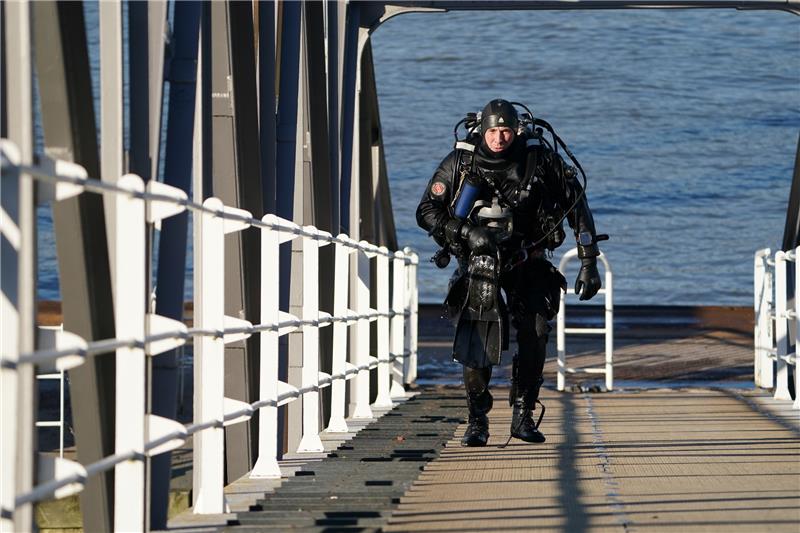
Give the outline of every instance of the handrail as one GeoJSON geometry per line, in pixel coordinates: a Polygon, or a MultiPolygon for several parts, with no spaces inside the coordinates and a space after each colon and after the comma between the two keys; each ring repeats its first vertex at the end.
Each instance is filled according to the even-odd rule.
{"type": "Polygon", "coordinates": [[[402,254],[407,265],[413,260],[401,251],[392,252],[365,241],[356,241],[344,235],[335,236],[311,226],[302,227],[292,222],[274,215],[267,215],[268,220],[253,218],[244,210],[215,209],[188,199],[182,191],[162,184],[158,189],[171,190],[174,195],[148,191],[136,191],[97,179],[89,178],[83,167],[75,163],[51,159],[47,156],[40,156],[46,163],[32,166],[16,163],[19,159],[19,151],[11,141],[0,139],[0,171],[6,172],[11,171],[29,175],[47,182],[57,184],[61,183],[77,186],[57,197],[58,200],[79,194],[85,191],[97,193],[119,193],[135,199],[166,203],[181,207],[199,214],[203,213],[227,220],[242,222],[258,228],[266,228],[281,232],[335,244],[339,244],[374,254],[393,258],[398,254],[402,254]]]}
{"type": "MultiPolygon", "coordinates": [[[[113,250],[118,264],[126,268],[125,283],[116,283],[114,298],[118,337],[88,341],[70,332],[58,331],[34,352],[0,354],[4,384],[15,377],[22,365],[54,364],[61,371],[77,367],[89,357],[117,351],[117,418],[127,422],[117,426],[115,453],[85,466],[59,457],[53,467],[53,479],[41,479],[33,489],[15,496],[15,508],[51,497],[61,498],[81,491],[89,477],[115,468],[115,530],[135,530],[144,524],[144,459],[177,448],[194,434],[194,513],[219,513],[225,509],[222,479],[223,455],[222,427],[247,421],[258,413],[260,432],[258,458],[251,477],[280,477],[276,450],[277,407],[298,399],[303,402],[302,437],[298,452],[321,451],[317,395],[324,387],[332,387],[331,421],[326,432],[346,432],[344,381],[356,379],[354,417],[371,417],[369,370],[378,369],[377,406],[390,407],[405,395],[403,384],[414,381],[409,369],[416,368],[416,267],[419,258],[412,250],[394,251],[342,235],[335,236],[311,226],[303,227],[271,214],[255,220],[248,212],[223,205],[216,197],[199,204],[188,199],[182,191],[158,182],[143,183],[139,177],[128,173],[113,184],[90,178],[79,164],[45,158],[37,165],[20,165],[19,150],[9,141],[0,139],[0,169],[3,179],[34,179],[54,185],[51,196],[58,201],[85,192],[114,195],[117,238],[113,250]],[[195,284],[195,328],[145,311],[144,240],[145,227],[186,210],[194,211],[195,232],[203,237],[195,250],[196,272],[203,272],[202,283],[195,284]],[[200,369],[194,388],[200,398],[194,422],[184,424],[145,413],[145,359],[189,342],[195,342],[195,360],[200,369]],[[254,321],[224,316],[224,235],[251,227],[262,230],[261,315],[254,321]],[[223,397],[224,345],[256,334],[260,336],[261,350],[260,398],[251,404],[223,397]],[[303,304],[298,317],[279,310],[277,298],[279,244],[295,238],[302,238],[303,304]],[[278,338],[295,331],[303,336],[302,381],[296,386],[279,381],[277,369],[278,338]],[[318,248],[331,244],[337,247],[333,315],[321,311],[318,304],[318,248]],[[318,328],[331,326],[334,331],[334,367],[330,375],[318,371],[318,328]],[[378,310],[369,308],[369,261],[376,257],[378,310]],[[378,352],[373,356],[368,352],[371,321],[379,321],[378,352]],[[349,277],[359,279],[359,295],[352,310],[347,306],[349,277]],[[355,328],[359,340],[348,361],[345,338],[349,327],[355,328]],[[358,254],[357,268],[352,269],[349,255],[358,254]]],[[[3,396],[14,393],[15,387],[2,390],[3,396]]],[[[0,435],[0,439],[14,439],[15,435],[0,435]]],[[[3,508],[3,516],[15,510],[3,508]]]]}
{"type": "Polygon", "coordinates": [[[795,287],[800,287],[800,269],[797,262],[800,257],[800,245],[796,248],[788,251],[777,250],[773,255],[769,248],[757,250],[754,255],[754,381],[756,386],[767,389],[774,388],[773,397],[777,400],[791,400],[789,366],[795,366],[794,379],[795,398],[792,407],[800,410],[800,376],[797,370],[797,341],[800,337],[800,298],[795,288],[794,308],[789,310],[787,298],[788,276],[787,262],[795,262],[795,287]],[[795,332],[795,352],[789,352],[791,330],[795,332]]]}
{"type": "MultiPolygon", "coordinates": [[[[605,300],[604,309],[604,317],[605,323],[603,328],[569,328],[565,326],[566,318],[565,293],[561,291],[559,309],[557,317],[557,343],[558,361],[557,390],[561,391],[565,389],[566,373],[605,374],[605,386],[608,391],[613,390],[613,340],[614,336],[613,323],[613,272],[606,255],[601,251],[598,257],[603,264],[605,272],[604,287],[599,290],[597,294],[602,294],[605,300]],[[590,335],[603,334],[605,338],[605,362],[603,367],[573,368],[566,365],[566,357],[565,337],[566,333],[590,335]]],[[[559,263],[559,271],[565,272],[566,265],[572,260],[577,259],[578,253],[577,247],[565,252],[559,263]]]]}
{"type": "Polygon", "coordinates": [[[287,320],[272,324],[259,324],[211,330],[196,328],[171,331],[146,336],[141,339],[122,339],[112,338],[89,342],[84,346],[77,346],[70,348],[58,350],[40,350],[29,353],[21,353],[17,361],[1,359],[0,364],[5,368],[16,368],[22,364],[42,364],[73,356],[84,357],[106,353],[121,348],[139,348],[156,341],[177,339],[188,340],[193,337],[201,337],[222,338],[226,335],[239,334],[245,334],[249,335],[265,331],[276,331],[288,327],[298,327],[306,325],[325,325],[335,322],[346,322],[365,318],[392,317],[396,315],[408,316],[409,312],[399,313],[392,311],[381,313],[376,311],[368,313],[349,316],[336,317],[332,316],[317,320],[287,320]]]}

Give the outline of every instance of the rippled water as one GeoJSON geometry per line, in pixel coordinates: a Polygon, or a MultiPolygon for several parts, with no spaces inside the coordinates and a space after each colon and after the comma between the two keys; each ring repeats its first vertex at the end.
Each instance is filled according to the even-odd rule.
{"type": "Polygon", "coordinates": [[[426,261],[436,249],[413,219],[416,204],[435,167],[452,146],[452,125],[466,112],[479,110],[488,100],[497,97],[526,102],[537,115],[551,122],[577,155],[589,175],[588,194],[599,232],[611,234],[611,240],[603,245],[615,272],[615,301],[628,304],[752,304],[752,253],[758,248],[777,245],[782,238],[793,163],[800,130],[800,19],[787,13],[697,11],[502,12],[403,15],[389,21],[372,35],[385,144],[399,239],[421,251],[421,301],[441,300],[448,275],[426,261]]]}
{"type": "MultiPolygon", "coordinates": [[[[752,251],[781,242],[793,162],[800,128],[800,19],[785,13],[696,10],[690,11],[502,12],[401,15],[389,21],[372,35],[385,144],[399,240],[421,251],[420,300],[428,302],[441,300],[448,275],[427,262],[435,247],[414,221],[414,210],[428,178],[452,145],[452,126],[465,112],[479,110],[490,98],[501,97],[527,102],[537,115],[550,121],[573,149],[589,175],[588,193],[599,231],[613,238],[603,246],[615,270],[615,301],[628,304],[752,304],[752,251]]],[[[40,297],[58,298],[58,282],[49,217],[41,214],[40,297]]],[[[98,49],[94,7],[87,9],[93,67],[97,69],[98,49]]]]}

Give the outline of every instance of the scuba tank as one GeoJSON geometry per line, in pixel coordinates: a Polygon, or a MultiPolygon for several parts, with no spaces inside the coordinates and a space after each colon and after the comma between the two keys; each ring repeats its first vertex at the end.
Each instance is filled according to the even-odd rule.
{"type": "MultiPolygon", "coordinates": [[[[469,140],[474,140],[479,123],[478,114],[470,113],[456,124],[453,131],[455,139],[454,148],[456,152],[456,163],[453,169],[452,182],[456,188],[456,193],[450,207],[452,215],[461,220],[467,220],[474,206],[475,201],[481,191],[483,185],[474,171],[475,164],[474,157],[475,144],[469,140]],[[468,133],[464,140],[459,139],[458,128],[464,123],[468,133]]],[[[446,245],[438,250],[430,260],[439,268],[445,268],[449,265],[451,258],[451,249],[446,245]]]]}
{"type": "Polygon", "coordinates": [[[482,188],[481,180],[473,174],[466,177],[462,183],[455,200],[454,216],[464,221],[469,215],[473,208],[476,199],[482,188]]]}

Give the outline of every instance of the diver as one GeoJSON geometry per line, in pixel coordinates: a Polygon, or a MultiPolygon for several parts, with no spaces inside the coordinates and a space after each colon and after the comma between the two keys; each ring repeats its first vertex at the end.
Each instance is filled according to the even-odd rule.
{"type": "Polygon", "coordinates": [[[566,291],[567,280],[546,258],[564,241],[563,219],[567,220],[575,235],[581,265],[574,289],[582,301],[592,298],[602,286],[596,260],[599,253],[597,242],[608,237],[597,234],[584,192],[586,181],[580,164],[548,123],[535,117],[526,106],[497,98],[488,103],[480,114],[469,113],[455,128],[455,149],[441,162],[429,182],[416,212],[417,222],[442,248],[431,260],[444,269],[453,255],[459,263],[452,277],[445,302],[450,318],[457,322],[452,357],[462,365],[469,412],[468,427],[461,442],[462,446],[485,446],[489,437],[488,416],[493,400],[489,387],[493,366],[499,364],[502,351],[508,349],[509,323],[517,330],[518,351],[513,358],[509,402],[513,409],[511,436],[534,444],[546,440],[539,428],[544,410],[544,405],[536,423],[531,416],[539,397],[550,321],[558,312],[561,291],[566,291]],[[468,134],[459,141],[458,128],[463,124],[468,134]],[[574,165],[567,164],[558,151],[560,147],[574,165]],[[523,107],[526,112],[519,114],[515,106],[523,107]],[[578,172],[583,176],[583,186],[578,180],[578,172]]]}

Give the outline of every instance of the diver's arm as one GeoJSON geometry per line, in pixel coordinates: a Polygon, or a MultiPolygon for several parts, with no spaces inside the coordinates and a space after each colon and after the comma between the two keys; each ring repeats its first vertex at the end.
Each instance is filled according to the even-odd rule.
{"type": "Polygon", "coordinates": [[[574,289],[580,300],[589,300],[598,292],[602,285],[597,266],[597,257],[600,253],[598,249],[595,225],[583,188],[576,177],[568,177],[564,171],[565,167],[563,160],[558,154],[551,153],[549,158],[551,162],[551,177],[556,179],[556,188],[559,194],[559,202],[563,209],[568,209],[575,203],[573,210],[567,215],[567,219],[575,234],[577,244],[578,256],[581,262],[581,266],[576,279],[574,289]]]}
{"type": "Polygon", "coordinates": [[[446,245],[449,240],[447,234],[448,225],[452,217],[448,209],[454,194],[452,181],[453,169],[455,163],[455,152],[451,152],[440,164],[428,184],[417,208],[416,215],[418,225],[429,233],[440,246],[446,245]]]}
{"type": "Polygon", "coordinates": [[[596,240],[596,230],[592,214],[586,197],[583,193],[583,188],[577,177],[567,177],[564,172],[565,164],[562,158],[557,154],[551,151],[548,157],[551,171],[549,176],[553,182],[549,189],[556,190],[558,195],[558,201],[563,209],[569,209],[580,195],[580,198],[574,208],[567,216],[567,220],[575,235],[580,258],[591,257],[596,257],[599,253],[596,240]]]}

